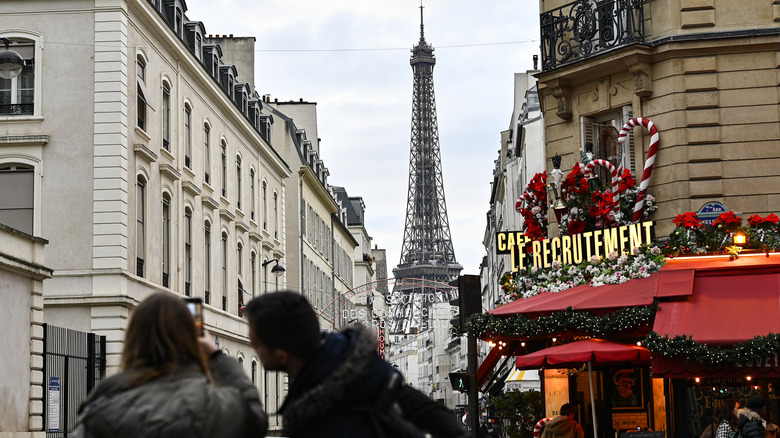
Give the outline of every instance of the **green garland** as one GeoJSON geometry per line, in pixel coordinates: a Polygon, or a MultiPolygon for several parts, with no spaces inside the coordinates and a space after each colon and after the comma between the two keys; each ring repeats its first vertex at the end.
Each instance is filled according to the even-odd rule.
{"type": "Polygon", "coordinates": [[[658,308],[657,302],[649,306],[633,307],[626,307],[602,316],[596,316],[586,311],[577,311],[570,307],[564,310],[534,319],[530,319],[523,315],[504,317],[488,314],[480,314],[472,315],[468,318],[467,327],[469,333],[477,337],[487,336],[529,338],[559,333],[568,330],[578,331],[590,336],[603,336],[609,333],[616,333],[637,327],[652,320],[658,308]]]}
{"type": "Polygon", "coordinates": [[[695,341],[689,336],[682,335],[671,338],[667,336],[661,336],[655,332],[650,332],[643,341],[643,345],[652,352],[660,354],[666,357],[681,357],[687,362],[697,363],[719,367],[724,367],[750,364],[763,360],[780,351],[780,335],[771,333],[765,336],[757,336],[750,340],[737,344],[730,348],[718,347],[710,347],[695,341]]]}

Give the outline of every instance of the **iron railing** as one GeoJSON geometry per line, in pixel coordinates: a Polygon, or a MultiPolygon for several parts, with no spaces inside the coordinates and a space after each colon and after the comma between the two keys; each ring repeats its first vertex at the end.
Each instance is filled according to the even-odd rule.
{"type": "Polygon", "coordinates": [[[644,27],[643,0],[579,0],[541,14],[540,21],[542,44],[542,70],[546,71],[591,57],[609,50],[645,41],[644,27]]]}
{"type": "Polygon", "coordinates": [[[32,115],[34,112],[34,103],[25,103],[23,104],[4,104],[0,105],[0,115],[32,115]]]}

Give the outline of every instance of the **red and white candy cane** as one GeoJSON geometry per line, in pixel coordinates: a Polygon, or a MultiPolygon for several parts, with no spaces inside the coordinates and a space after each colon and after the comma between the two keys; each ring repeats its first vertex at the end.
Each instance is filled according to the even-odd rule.
{"type": "Polygon", "coordinates": [[[522,207],[522,203],[524,202],[531,201],[536,199],[535,195],[531,192],[526,191],[517,199],[515,207],[516,211],[520,211],[522,207]]]}
{"type": "Polygon", "coordinates": [[[625,142],[628,134],[634,126],[644,126],[651,135],[649,148],[638,190],[636,201],[632,217],[632,222],[638,222],[641,218],[648,186],[658,148],[659,140],[659,133],[655,124],[648,119],[644,118],[635,118],[628,121],[622,128],[619,133],[618,140],[619,144],[625,142]]]}
{"type": "Polygon", "coordinates": [[[598,166],[604,167],[610,172],[611,180],[611,190],[613,193],[613,209],[615,212],[619,211],[619,192],[618,194],[619,187],[620,175],[617,168],[612,163],[607,160],[601,159],[595,159],[584,166],[584,171],[585,177],[589,179],[593,176],[593,167],[598,166]]]}
{"type": "Polygon", "coordinates": [[[543,418],[537,422],[533,430],[533,437],[535,438],[539,438],[542,432],[542,430],[545,426],[552,418],[543,418]]]}

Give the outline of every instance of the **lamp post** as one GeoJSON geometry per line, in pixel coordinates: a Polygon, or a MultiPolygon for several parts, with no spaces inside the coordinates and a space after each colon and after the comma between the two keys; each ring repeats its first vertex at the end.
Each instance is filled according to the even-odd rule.
{"type": "Polygon", "coordinates": [[[10,49],[11,40],[3,36],[0,40],[5,44],[5,50],[0,52],[0,77],[7,79],[12,79],[18,76],[22,71],[25,66],[25,62],[21,55],[15,51],[11,50],[10,49]]]}
{"type": "MultiPolygon", "coordinates": [[[[276,290],[278,290],[278,278],[286,271],[284,267],[279,264],[279,260],[276,258],[269,260],[262,263],[262,267],[264,268],[264,275],[265,273],[265,269],[268,264],[275,262],[276,264],[272,267],[271,272],[273,274],[277,277],[276,284],[276,290]]],[[[263,277],[267,279],[267,274],[263,277]]],[[[266,290],[267,292],[267,287],[266,290]]]]}

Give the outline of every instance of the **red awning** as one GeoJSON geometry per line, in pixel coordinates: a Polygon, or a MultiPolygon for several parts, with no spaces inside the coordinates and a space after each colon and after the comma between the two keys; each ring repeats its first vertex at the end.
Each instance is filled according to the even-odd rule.
{"type": "Polygon", "coordinates": [[[517,357],[516,369],[565,368],[579,367],[584,363],[590,362],[594,366],[617,364],[648,364],[650,360],[650,352],[644,347],[634,345],[617,343],[601,339],[587,338],[561,345],[548,348],[517,357]]]}
{"type": "Polygon", "coordinates": [[[616,285],[606,285],[595,287],[585,285],[554,293],[547,292],[525,299],[520,299],[494,309],[489,312],[494,315],[541,314],[564,310],[569,307],[579,310],[588,310],[611,309],[632,306],[643,306],[652,304],[656,297],[662,296],[666,297],[687,295],[691,294],[694,273],[692,269],[659,271],[646,278],[631,280],[625,283],[616,285]]]}
{"type": "MultiPolygon", "coordinates": [[[[692,295],[681,301],[662,302],[654,320],[653,330],[662,336],[674,337],[680,335],[688,336],[697,342],[715,346],[729,346],[771,333],[780,333],[780,274],[771,272],[775,269],[759,269],[735,270],[697,273],[692,295]]],[[[742,376],[747,374],[771,376],[780,376],[780,364],[777,356],[741,367],[723,368],[711,368],[707,364],[689,363],[681,359],[652,355],[652,372],[655,377],[742,376]]]]}

